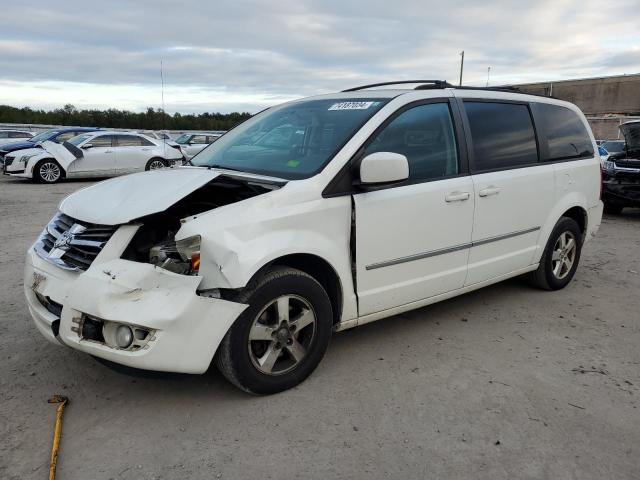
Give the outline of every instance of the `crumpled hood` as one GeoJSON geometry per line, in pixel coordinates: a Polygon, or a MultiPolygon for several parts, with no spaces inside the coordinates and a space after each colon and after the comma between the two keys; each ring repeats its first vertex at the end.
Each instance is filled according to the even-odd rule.
{"type": "Polygon", "coordinates": [[[629,152],[633,151],[638,152],[640,151],[640,121],[633,121],[620,125],[620,130],[624,136],[626,143],[626,147],[629,152]]]}
{"type": "Polygon", "coordinates": [[[123,224],[142,217],[165,210],[183,198],[219,176],[221,171],[200,168],[180,168],[176,169],[163,169],[132,174],[103,181],[74,193],[63,200],[59,207],[60,211],[76,219],[96,224],[111,225],[123,224]]]}

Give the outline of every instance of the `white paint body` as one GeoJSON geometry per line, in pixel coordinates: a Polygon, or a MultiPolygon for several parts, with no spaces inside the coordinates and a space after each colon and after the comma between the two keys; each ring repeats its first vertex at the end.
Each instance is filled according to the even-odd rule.
{"type": "Polygon", "coordinates": [[[35,166],[43,159],[54,159],[64,171],[65,177],[72,178],[109,177],[144,171],[148,161],[153,158],[165,159],[171,164],[182,159],[180,151],[165,144],[164,141],[151,138],[139,134],[124,132],[97,131],[79,135],[87,138],[77,145],[82,156],[78,159],[65,145],[49,141],[42,142],[41,148],[35,148],[15,151],[6,156],[15,158],[6,169],[6,173],[13,176],[28,178],[33,178],[35,166]],[[85,147],[101,137],[123,135],[144,139],[149,144],[137,146],[94,146],[90,148],[85,147]]]}
{"type": "MultiPolygon", "coordinates": [[[[450,90],[372,91],[325,96],[334,99],[393,98],[354,134],[324,169],[311,178],[291,181],[270,192],[183,219],[176,240],[201,235],[201,267],[198,276],[177,275],[143,263],[122,260],[120,256],[139,227],[136,219],[165,209],[220,175],[258,182],[272,179],[255,175],[193,167],[151,172],[107,181],[78,191],[60,203],[60,211],[81,221],[121,226],[86,272],[64,272],[29,250],[24,282],[29,308],[41,332],[49,339],[112,361],[140,368],[197,373],[206,371],[220,341],[246,306],[196,294],[199,290],[244,288],[260,269],[289,254],[311,254],[327,262],[338,276],[343,298],[337,331],[433,303],[536,269],[553,227],[565,211],[578,206],[586,215],[585,241],[595,234],[601,221],[599,157],[475,175],[469,174],[447,179],[330,197],[323,196],[323,191],[369,137],[393,113],[409,103],[430,98],[474,97],[529,101],[533,98],[519,93],[450,90]],[[151,327],[159,332],[152,348],[130,353],[81,340],[72,331],[72,319],[81,312],[109,320],[151,327]],[[63,306],[58,341],[50,331],[55,318],[36,300],[35,292],[53,299],[63,306]],[[424,252],[437,253],[385,266],[388,261],[416,256],[424,252]],[[497,241],[482,242],[514,232],[519,234],[497,241]],[[355,233],[355,258],[349,244],[355,233]]],[[[573,104],[547,99],[535,100],[562,105],[577,112],[589,129],[583,115],[573,104]]]]}

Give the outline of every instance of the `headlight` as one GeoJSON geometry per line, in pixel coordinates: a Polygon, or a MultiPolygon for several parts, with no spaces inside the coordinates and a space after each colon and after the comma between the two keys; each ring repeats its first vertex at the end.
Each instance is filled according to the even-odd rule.
{"type": "Polygon", "coordinates": [[[158,245],[152,247],[149,252],[149,262],[152,264],[175,273],[191,275],[198,275],[200,264],[200,249],[201,237],[197,235],[179,241],[169,240],[158,245]]]}
{"type": "Polygon", "coordinates": [[[21,156],[20,161],[26,164],[30,158],[31,158],[39,154],[29,154],[21,156]]]}
{"type": "Polygon", "coordinates": [[[614,171],[615,169],[615,163],[612,161],[605,160],[601,163],[603,163],[603,167],[605,171],[614,171]]]}

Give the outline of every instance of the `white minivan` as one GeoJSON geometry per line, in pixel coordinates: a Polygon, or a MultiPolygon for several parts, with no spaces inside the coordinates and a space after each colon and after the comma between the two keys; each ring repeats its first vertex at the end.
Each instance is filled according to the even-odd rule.
{"type": "Polygon", "coordinates": [[[130,175],[101,182],[68,196],[27,255],[24,286],[29,308],[38,329],[48,339],[110,362],[147,370],[204,373],[214,360],[221,372],[238,387],[256,394],[275,393],[299,384],[314,370],[326,351],[332,333],[440,301],[514,276],[527,274],[535,286],[551,290],[564,288],[575,274],[583,244],[598,230],[602,214],[600,166],[594,140],[585,117],[575,105],[558,100],[493,89],[454,88],[442,81],[399,82],[392,90],[385,83],[294,101],[262,111],[195,156],[187,166],[130,175]]]}

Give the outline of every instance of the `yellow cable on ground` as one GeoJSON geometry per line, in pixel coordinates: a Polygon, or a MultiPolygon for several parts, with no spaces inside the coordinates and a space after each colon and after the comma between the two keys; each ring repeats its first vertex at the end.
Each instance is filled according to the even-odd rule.
{"type": "Polygon", "coordinates": [[[49,480],[55,480],[57,462],[62,426],[62,420],[64,409],[68,402],[68,398],[60,395],[55,395],[48,400],[48,403],[54,403],[59,404],[56,411],[56,418],[53,442],[51,454],[49,476],[49,480]]]}

